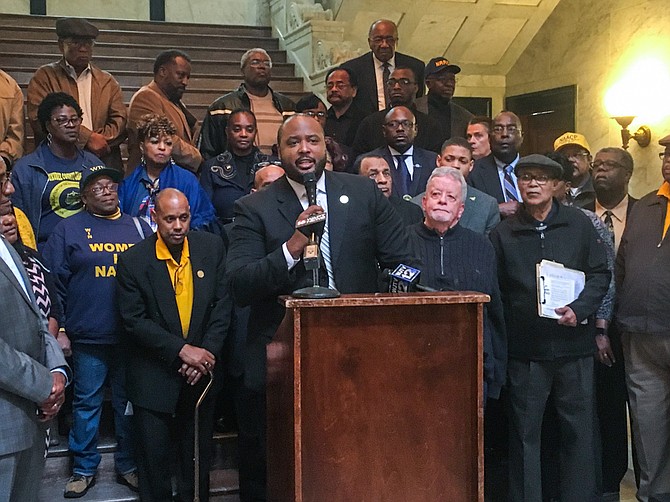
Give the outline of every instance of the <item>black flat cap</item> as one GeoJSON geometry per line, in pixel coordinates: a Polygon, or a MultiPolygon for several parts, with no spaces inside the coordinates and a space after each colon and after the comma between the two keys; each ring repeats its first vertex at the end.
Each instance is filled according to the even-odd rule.
{"type": "Polygon", "coordinates": [[[56,21],[56,31],[58,38],[86,38],[93,39],[97,38],[99,32],[98,28],[85,19],[81,18],[63,18],[56,21]]]}
{"type": "Polygon", "coordinates": [[[548,172],[549,175],[557,179],[561,179],[563,174],[563,167],[558,163],[543,155],[535,154],[531,154],[520,159],[517,163],[515,169],[515,174],[518,175],[520,170],[524,168],[533,167],[541,168],[548,172]]]}

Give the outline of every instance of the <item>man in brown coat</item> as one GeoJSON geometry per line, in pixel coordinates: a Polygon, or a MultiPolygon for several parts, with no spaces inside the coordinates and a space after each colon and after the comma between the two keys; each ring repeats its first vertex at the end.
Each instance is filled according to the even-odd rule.
{"type": "Polygon", "coordinates": [[[176,127],[176,134],[173,140],[172,156],[176,164],[196,172],[202,162],[202,157],[195,144],[199,131],[196,118],[188,110],[181,99],[190,79],[191,67],[189,55],[176,49],[162,51],[157,57],[154,64],[154,78],[152,82],[138,90],[133,96],[130,102],[128,132],[129,146],[128,172],[132,171],[141,162],[141,156],[137,134],[137,123],[145,114],[154,113],[167,116],[176,127]]]}
{"type": "Polygon", "coordinates": [[[122,164],[119,146],[125,139],[127,115],[120,86],[111,74],[102,70],[90,63],[93,51],[94,42],[100,31],[85,19],[77,18],[64,18],[57,21],[56,26],[59,48],[63,56],[60,60],[40,67],[33,76],[29,84],[27,94],[27,109],[36,144],[45,138],[37,119],[37,108],[46,95],[53,92],[65,92],[73,96],[83,110],[82,123],[80,128],[79,147],[87,149],[104,161],[106,165],[122,170],[122,164]]]}

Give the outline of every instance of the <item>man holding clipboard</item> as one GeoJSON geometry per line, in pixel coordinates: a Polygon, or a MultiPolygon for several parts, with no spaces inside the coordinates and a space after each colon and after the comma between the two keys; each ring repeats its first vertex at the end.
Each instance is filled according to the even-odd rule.
{"type": "Polygon", "coordinates": [[[542,155],[530,155],[519,160],[515,171],[523,204],[517,214],[504,220],[491,232],[491,239],[497,254],[499,281],[504,307],[508,339],[508,379],[510,404],[509,471],[510,501],[542,500],[540,449],[541,425],[547,400],[552,394],[557,409],[561,431],[560,457],[561,501],[589,501],[596,495],[593,417],[594,410],[593,377],[593,356],[595,349],[595,325],[593,316],[608,288],[610,279],[604,246],[589,219],[579,210],[559,204],[552,196],[562,172],[561,165],[542,155]],[[541,316],[538,309],[538,288],[545,288],[539,282],[538,265],[544,260],[555,262],[556,266],[583,272],[585,280],[581,292],[576,289],[571,301],[555,308],[550,318],[546,312],[541,316]]]}

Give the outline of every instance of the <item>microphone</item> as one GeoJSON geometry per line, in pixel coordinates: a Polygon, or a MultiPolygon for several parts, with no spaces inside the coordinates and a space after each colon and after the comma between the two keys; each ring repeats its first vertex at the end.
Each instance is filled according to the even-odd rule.
{"type": "Polygon", "coordinates": [[[392,293],[411,292],[415,291],[422,292],[437,292],[436,289],[419,284],[419,279],[421,272],[420,270],[404,264],[400,264],[392,271],[386,268],[383,272],[384,280],[387,276],[389,279],[389,287],[388,291],[392,293]]]}
{"type": "Polygon", "coordinates": [[[317,188],[316,187],[317,181],[314,172],[308,172],[303,175],[303,184],[305,187],[309,206],[316,205],[316,192],[317,188]]]}

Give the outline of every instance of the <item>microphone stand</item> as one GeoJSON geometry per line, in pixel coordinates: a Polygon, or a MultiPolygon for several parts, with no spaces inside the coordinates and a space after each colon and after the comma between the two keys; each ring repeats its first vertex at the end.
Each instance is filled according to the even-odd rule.
{"type": "Polygon", "coordinates": [[[293,292],[292,296],[296,298],[307,299],[319,299],[336,298],[340,296],[340,292],[329,287],[324,287],[319,285],[319,273],[321,258],[319,246],[317,239],[316,233],[313,231],[303,253],[303,260],[306,271],[312,271],[312,286],[301,288],[293,292]]]}

